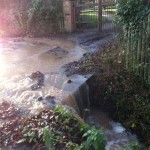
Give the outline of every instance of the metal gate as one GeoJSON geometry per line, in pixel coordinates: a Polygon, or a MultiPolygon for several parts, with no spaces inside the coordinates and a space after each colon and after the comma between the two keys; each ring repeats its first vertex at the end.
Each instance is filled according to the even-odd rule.
{"type": "Polygon", "coordinates": [[[76,30],[96,30],[100,31],[113,29],[114,28],[113,21],[113,17],[115,13],[115,0],[76,0],[76,2],[74,8],[74,16],[75,22],[74,20],[75,25],[74,25],[76,30]]]}

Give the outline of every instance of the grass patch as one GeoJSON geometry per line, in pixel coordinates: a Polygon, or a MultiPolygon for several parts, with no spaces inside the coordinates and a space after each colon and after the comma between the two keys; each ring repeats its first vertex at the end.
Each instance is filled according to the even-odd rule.
{"type": "MultiPolygon", "coordinates": [[[[90,21],[94,23],[97,23],[98,21],[98,14],[90,13],[85,13],[87,14],[81,13],[80,18],[81,21],[90,21]]],[[[103,22],[107,20],[107,17],[106,16],[102,16],[102,20],[103,22]]]]}

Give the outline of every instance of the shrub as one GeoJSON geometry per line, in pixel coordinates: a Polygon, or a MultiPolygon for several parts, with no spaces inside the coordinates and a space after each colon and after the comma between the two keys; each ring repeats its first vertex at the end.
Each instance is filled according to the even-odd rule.
{"type": "Polygon", "coordinates": [[[33,0],[31,1],[24,0],[20,1],[16,1],[9,6],[7,2],[6,5],[1,11],[0,19],[3,20],[3,25],[1,22],[0,26],[6,33],[16,35],[36,35],[34,36],[48,35],[53,32],[58,32],[62,30],[63,30],[63,5],[62,0],[44,0],[46,1],[40,0],[33,0]]]}
{"type": "Polygon", "coordinates": [[[4,126],[0,127],[0,144],[4,146],[23,144],[25,144],[30,147],[35,149],[35,148],[39,149],[45,145],[49,150],[58,149],[67,149],[72,150],[70,149],[79,150],[83,149],[87,150],[92,146],[95,150],[99,150],[99,148],[103,148],[105,145],[105,141],[104,139],[102,130],[94,128],[90,129],[90,127],[86,124],[75,117],[68,111],[64,110],[62,106],[58,106],[55,110],[44,110],[38,114],[37,115],[18,120],[4,124],[4,126]]]}

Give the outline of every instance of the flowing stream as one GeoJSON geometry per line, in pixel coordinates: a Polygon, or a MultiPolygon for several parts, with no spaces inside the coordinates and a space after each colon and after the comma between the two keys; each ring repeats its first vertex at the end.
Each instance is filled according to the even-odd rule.
{"type": "MultiPolygon", "coordinates": [[[[75,111],[79,112],[79,109],[77,105],[75,95],[73,95],[86,80],[87,78],[78,75],[68,78],[63,72],[62,66],[70,62],[79,60],[85,52],[85,50],[76,45],[75,42],[70,41],[65,39],[29,39],[26,38],[22,39],[0,39],[0,71],[1,69],[0,78],[0,89],[1,115],[3,110],[5,110],[5,106],[9,110],[9,106],[15,105],[20,113],[21,115],[34,114],[40,110],[48,107],[53,108],[61,104],[75,111]]],[[[1,122],[5,122],[3,118],[7,118],[7,115],[0,118],[1,122]]]]}
{"type": "Polygon", "coordinates": [[[105,135],[107,141],[106,150],[122,150],[130,144],[138,141],[137,137],[129,132],[119,123],[112,120],[104,113],[97,108],[92,108],[91,111],[90,115],[86,118],[86,122],[89,124],[93,126],[93,125],[99,128],[101,127],[104,131],[104,135],[105,135]]]}
{"type": "MultiPolygon", "coordinates": [[[[62,66],[70,62],[77,61],[81,58],[86,51],[74,42],[67,39],[57,38],[53,39],[27,38],[17,38],[15,39],[1,39],[0,42],[0,116],[1,114],[0,121],[1,125],[7,121],[12,120],[19,115],[23,115],[34,114],[45,108],[54,108],[58,105],[62,105],[67,108],[72,110],[73,113],[77,113],[84,117],[84,109],[90,107],[89,100],[89,91],[88,86],[86,82],[89,77],[86,77],[78,75],[74,75],[68,78],[63,72],[62,66]]],[[[107,143],[106,150],[118,150],[123,147],[128,143],[136,139],[137,137],[125,131],[121,124],[114,122],[105,115],[97,110],[92,110],[90,116],[86,119],[89,124],[104,128],[105,134],[107,139],[107,143]]]]}

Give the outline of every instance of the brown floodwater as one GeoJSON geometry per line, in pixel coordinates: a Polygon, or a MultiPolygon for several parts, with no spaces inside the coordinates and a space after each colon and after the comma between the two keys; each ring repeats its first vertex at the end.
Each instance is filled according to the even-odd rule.
{"type": "Polygon", "coordinates": [[[23,38],[21,39],[1,39],[0,42],[0,68],[1,72],[0,77],[11,77],[14,75],[26,74],[30,74],[35,71],[40,71],[44,73],[54,72],[59,70],[61,66],[69,62],[77,60],[82,56],[85,51],[81,48],[75,44],[75,42],[67,40],[68,39],[43,39],[37,38],[31,39],[27,38],[23,38]]]}
{"type": "Polygon", "coordinates": [[[128,146],[134,143],[138,143],[138,139],[137,139],[136,135],[133,134],[124,128],[121,123],[117,122],[116,122],[112,120],[103,112],[97,108],[92,108],[91,111],[90,115],[86,118],[86,122],[90,125],[93,126],[93,125],[104,130],[104,134],[107,142],[105,149],[106,150],[124,150],[128,149],[129,150],[133,150],[131,149],[133,148],[128,146]]]}
{"type": "MultiPolygon", "coordinates": [[[[84,111],[85,106],[89,108],[89,95],[88,87],[86,83],[87,78],[79,75],[74,75],[68,78],[64,73],[61,67],[64,65],[74,61],[78,61],[83,55],[86,51],[74,42],[66,38],[56,38],[52,39],[36,38],[13,38],[8,39],[0,39],[0,110],[0,115],[1,113],[0,122],[1,126],[5,122],[16,118],[22,115],[34,114],[45,108],[54,108],[58,105],[62,105],[74,113],[84,111]],[[38,76],[32,77],[36,74],[40,75],[38,76]]],[[[126,131],[124,127],[119,123],[114,122],[103,113],[96,109],[92,110],[90,115],[87,119],[87,121],[90,125],[94,125],[98,127],[102,127],[104,130],[105,136],[107,140],[106,150],[118,150],[124,147],[131,142],[137,140],[136,136],[126,131]]]]}
{"type": "Polygon", "coordinates": [[[12,103],[24,111],[34,112],[36,110],[40,110],[47,106],[53,107],[57,104],[62,104],[72,106],[78,109],[74,96],[70,96],[85,80],[85,78],[80,76],[72,77],[73,82],[69,84],[68,82],[69,78],[67,78],[63,72],[62,66],[70,62],[79,60],[86,51],[80,47],[74,42],[66,39],[60,38],[51,39],[37,38],[31,39],[33,38],[18,38],[14,39],[1,39],[0,42],[0,101],[6,101],[12,103]],[[37,72],[37,71],[41,72],[44,76],[43,82],[40,86],[36,80],[31,80],[30,76],[33,72],[37,72]],[[55,103],[52,99],[52,97],[55,97],[55,103]],[[66,91],[65,88],[67,87],[69,88],[66,91]]]}

